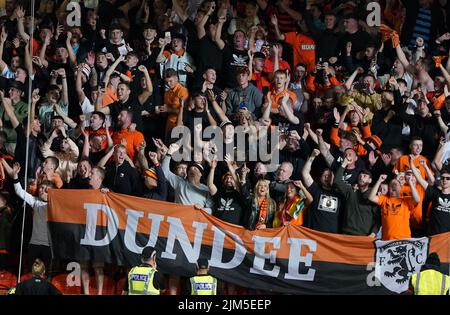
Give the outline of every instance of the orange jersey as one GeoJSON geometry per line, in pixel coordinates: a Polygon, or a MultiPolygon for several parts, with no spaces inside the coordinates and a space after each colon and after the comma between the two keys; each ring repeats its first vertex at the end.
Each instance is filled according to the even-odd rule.
{"type": "MultiPolygon", "coordinates": [[[[188,90],[179,83],[177,83],[175,87],[165,92],[164,97],[164,104],[173,110],[179,110],[181,107],[180,98],[187,100],[189,96],[188,90]]],[[[176,126],[177,119],[179,114],[173,113],[169,113],[167,119],[166,130],[169,131],[176,126]]]]}
{"type": "MultiPolygon", "coordinates": [[[[291,99],[292,103],[292,108],[294,107],[297,100],[297,97],[295,93],[287,89],[285,89],[279,93],[276,93],[275,90],[272,90],[272,94],[271,98],[272,102],[272,108],[275,109],[279,106],[281,105],[281,101],[283,97],[286,93],[289,94],[289,98],[291,99]]],[[[267,94],[266,96],[266,101],[267,99],[267,94]]]]}
{"type": "MultiPolygon", "coordinates": [[[[411,213],[410,222],[411,227],[416,228],[418,229],[422,227],[422,202],[425,196],[425,191],[423,187],[419,184],[417,182],[416,186],[416,190],[417,190],[420,197],[420,202],[416,205],[411,213]]],[[[409,185],[403,185],[400,195],[403,197],[408,197],[412,196],[411,191],[411,189],[409,185]]]]}
{"type": "Polygon", "coordinates": [[[140,145],[144,139],[144,137],[142,133],[138,131],[135,131],[131,132],[127,129],[123,129],[121,130],[113,133],[113,143],[116,144],[120,144],[120,143],[122,139],[126,139],[127,144],[126,145],[126,152],[132,161],[134,161],[135,154],[140,145]]]}
{"type": "Polygon", "coordinates": [[[305,35],[294,32],[289,32],[284,34],[285,38],[285,42],[286,42],[292,45],[294,53],[294,65],[297,65],[299,63],[304,63],[307,67],[308,72],[315,70],[315,47],[316,49],[315,41],[311,38],[305,35]]]}
{"type": "Polygon", "coordinates": [[[410,215],[416,206],[412,198],[413,197],[394,197],[378,196],[378,203],[381,207],[382,235],[382,240],[393,240],[398,239],[411,238],[410,222],[410,215]]]}
{"type": "MultiPolygon", "coordinates": [[[[403,155],[399,160],[394,167],[393,171],[404,172],[411,169],[410,164],[410,157],[407,155],[403,155]]],[[[428,179],[428,177],[425,168],[420,164],[420,160],[425,160],[428,167],[431,171],[431,166],[429,160],[423,156],[419,155],[418,157],[414,159],[414,164],[419,170],[423,179],[428,179]]]]}

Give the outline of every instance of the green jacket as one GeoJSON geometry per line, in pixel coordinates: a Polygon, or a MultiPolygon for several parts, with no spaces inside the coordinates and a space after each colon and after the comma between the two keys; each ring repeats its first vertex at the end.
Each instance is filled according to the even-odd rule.
{"type": "Polygon", "coordinates": [[[345,197],[345,209],[343,226],[342,231],[343,234],[352,235],[366,236],[372,233],[377,233],[380,227],[381,221],[380,210],[378,206],[369,201],[368,196],[370,192],[370,189],[362,193],[360,190],[353,191],[352,186],[343,181],[344,167],[343,169],[340,165],[336,172],[334,183],[335,189],[345,197]]]}
{"type": "MultiPolygon", "coordinates": [[[[17,138],[17,135],[15,129],[14,129],[10,120],[3,107],[2,105],[0,108],[0,119],[2,119],[3,123],[3,131],[6,133],[7,137],[7,143],[15,143],[17,138]]],[[[21,123],[22,123],[24,118],[27,117],[28,113],[28,104],[22,101],[19,101],[17,104],[13,105],[14,109],[14,112],[20,124],[21,123]]]]}

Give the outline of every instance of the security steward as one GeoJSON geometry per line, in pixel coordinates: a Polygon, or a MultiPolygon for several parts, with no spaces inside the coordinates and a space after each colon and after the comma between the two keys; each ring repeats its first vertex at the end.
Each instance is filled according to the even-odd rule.
{"type": "Polygon", "coordinates": [[[216,295],[220,294],[219,289],[219,285],[218,280],[214,277],[208,274],[209,270],[208,259],[199,259],[197,262],[197,275],[189,279],[188,287],[190,290],[189,295],[216,295]]]}
{"type": "Polygon", "coordinates": [[[36,259],[32,266],[32,272],[33,276],[31,279],[21,282],[14,288],[9,291],[8,294],[23,295],[61,295],[60,291],[48,281],[44,278],[45,276],[45,266],[42,260],[36,259]]]}
{"type": "Polygon", "coordinates": [[[128,280],[125,286],[123,294],[134,295],[160,295],[160,292],[165,289],[165,280],[163,274],[159,272],[158,273],[156,260],[157,252],[153,247],[145,247],[142,252],[141,257],[142,264],[131,269],[128,275],[128,280]]]}
{"type": "Polygon", "coordinates": [[[440,271],[440,259],[437,253],[434,252],[429,255],[427,259],[425,264],[421,268],[420,273],[414,274],[411,278],[410,283],[410,287],[409,292],[415,295],[449,295],[450,277],[446,275],[440,271]]]}

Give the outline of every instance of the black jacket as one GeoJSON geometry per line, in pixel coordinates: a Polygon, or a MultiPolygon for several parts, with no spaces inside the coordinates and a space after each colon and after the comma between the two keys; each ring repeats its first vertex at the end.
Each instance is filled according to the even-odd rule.
{"type": "Polygon", "coordinates": [[[141,181],[139,180],[139,176],[135,168],[133,168],[126,160],[119,166],[117,168],[115,164],[109,165],[106,169],[106,174],[104,182],[104,185],[114,192],[130,195],[139,196],[141,193],[141,181]]]}

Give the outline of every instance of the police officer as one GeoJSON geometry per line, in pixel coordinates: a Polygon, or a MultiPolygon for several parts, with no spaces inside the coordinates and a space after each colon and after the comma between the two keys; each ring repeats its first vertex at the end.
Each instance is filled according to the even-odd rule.
{"type": "Polygon", "coordinates": [[[218,295],[218,280],[214,277],[208,274],[209,270],[208,259],[199,259],[197,262],[197,275],[189,279],[190,295],[218,295]]]}
{"type": "Polygon", "coordinates": [[[159,272],[158,273],[156,260],[157,252],[153,247],[145,247],[142,252],[141,257],[142,264],[131,269],[128,275],[128,280],[125,286],[123,294],[134,295],[160,295],[160,291],[165,289],[165,282],[163,274],[159,272]]]}
{"type": "Polygon", "coordinates": [[[415,274],[411,277],[410,284],[410,292],[416,295],[440,295],[449,294],[450,281],[450,277],[444,274],[440,270],[440,259],[437,253],[434,252],[429,255],[427,259],[425,264],[421,268],[420,273],[415,274]]]}
{"type": "Polygon", "coordinates": [[[48,281],[44,278],[45,274],[45,266],[42,260],[36,259],[32,266],[32,271],[33,277],[30,279],[20,283],[14,288],[7,294],[24,295],[61,295],[60,291],[48,281]]]}

